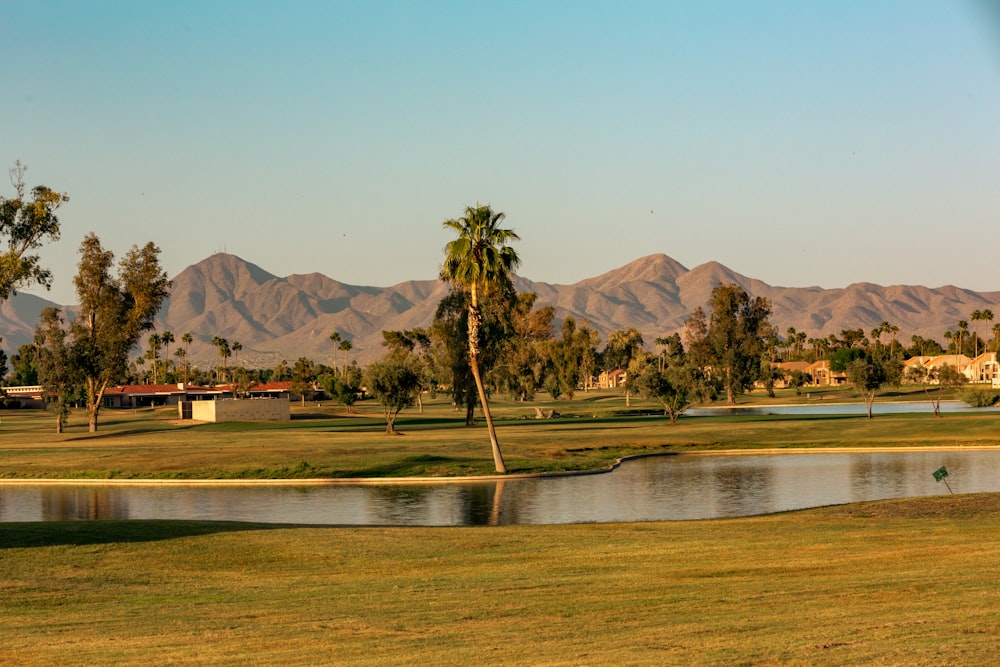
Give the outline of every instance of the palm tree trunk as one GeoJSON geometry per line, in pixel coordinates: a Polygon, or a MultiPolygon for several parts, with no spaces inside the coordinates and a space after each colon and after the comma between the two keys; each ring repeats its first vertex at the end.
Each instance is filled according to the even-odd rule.
{"type": "Polygon", "coordinates": [[[470,356],[470,364],[477,387],[478,392],[487,426],[492,448],[493,456],[496,472],[501,473],[506,473],[507,471],[497,439],[489,407],[486,399],[485,392],[479,369],[478,362],[474,356],[470,356]]]}
{"type": "Polygon", "coordinates": [[[507,471],[496,435],[481,376],[478,361],[478,348],[480,317],[478,306],[477,293],[474,285],[471,290],[471,297],[468,316],[469,360],[486,422],[491,443],[493,456],[496,472],[505,474],[507,471]]]}

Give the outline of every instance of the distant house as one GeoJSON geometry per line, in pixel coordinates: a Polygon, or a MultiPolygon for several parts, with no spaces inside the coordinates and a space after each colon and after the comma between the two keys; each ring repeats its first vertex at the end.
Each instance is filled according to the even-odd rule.
{"type": "MultiPolygon", "coordinates": [[[[811,380],[804,386],[820,387],[845,385],[847,381],[846,374],[832,371],[830,367],[830,361],[824,359],[813,362],[799,361],[771,363],[772,367],[781,371],[785,377],[775,382],[775,388],[785,388],[790,386],[789,381],[791,374],[797,371],[807,374],[811,380]]],[[[756,386],[764,386],[759,381],[756,386]]]]}
{"type": "Polygon", "coordinates": [[[602,389],[609,389],[618,388],[624,386],[627,375],[627,371],[620,369],[616,369],[611,371],[603,371],[598,378],[598,386],[602,389]]]}
{"type": "Polygon", "coordinates": [[[126,385],[110,388],[106,390],[103,401],[104,407],[115,408],[126,408],[168,406],[176,405],[182,401],[205,400],[214,400],[232,395],[228,388],[187,386],[183,383],[171,384],[126,385]]]}
{"type": "Polygon", "coordinates": [[[17,400],[22,408],[45,408],[44,391],[42,386],[35,385],[33,386],[9,386],[3,388],[3,393],[10,399],[17,400]]]}
{"type": "Polygon", "coordinates": [[[971,359],[967,356],[963,354],[948,354],[936,356],[924,363],[924,367],[930,370],[937,370],[946,365],[950,366],[969,377],[967,373],[971,359]]]}
{"type": "Polygon", "coordinates": [[[997,354],[994,352],[986,352],[971,360],[964,372],[969,381],[975,383],[989,383],[994,386],[1000,385],[1000,368],[998,365],[997,354]]]}
{"type": "Polygon", "coordinates": [[[807,367],[806,371],[812,378],[812,386],[839,386],[847,383],[847,378],[845,373],[841,372],[836,372],[831,369],[830,361],[826,359],[822,359],[814,362],[807,367]]]}
{"type": "Polygon", "coordinates": [[[782,371],[782,377],[775,381],[775,388],[785,388],[789,386],[789,381],[792,374],[796,371],[808,374],[809,362],[801,361],[793,361],[789,362],[783,362],[773,363],[772,367],[782,371]]]}
{"type": "Polygon", "coordinates": [[[281,382],[271,382],[252,385],[249,390],[250,397],[257,398],[262,398],[266,397],[275,398],[291,398],[291,381],[283,381],[281,382]]]}

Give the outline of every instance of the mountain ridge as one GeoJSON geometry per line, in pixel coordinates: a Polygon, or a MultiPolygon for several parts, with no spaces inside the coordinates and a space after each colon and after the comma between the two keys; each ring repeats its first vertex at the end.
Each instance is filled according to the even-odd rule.
{"type": "MultiPolygon", "coordinates": [[[[278,276],[238,256],[217,252],[174,276],[171,294],[158,315],[157,330],[171,330],[177,338],[189,331],[195,339],[188,352],[189,362],[203,366],[215,364],[216,353],[210,339],[217,336],[243,345],[238,362],[257,367],[272,367],[282,360],[293,363],[300,355],[330,364],[333,355],[332,332],[352,341],[351,358],[365,364],[383,353],[381,331],[429,326],[439,301],[447,294],[448,286],[439,280],[410,280],[387,287],[349,285],[317,272],[278,276]]],[[[897,325],[902,341],[915,334],[942,341],[944,331],[976,310],[991,308],[1000,315],[1000,292],[977,292],[949,285],[937,288],[857,282],[841,288],[771,286],[712,260],[689,269],[662,252],[641,257],[622,266],[572,284],[552,284],[515,276],[517,290],[537,293],[537,305],[555,307],[557,323],[570,316],[587,321],[605,338],[610,331],[631,326],[641,330],[649,346],[655,338],[677,331],[695,308],[706,306],[713,287],[723,282],[735,282],[752,294],[770,299],[773,307],[772,321],[782,336],[790,326],[815,338],[857,327],[868,331],[885,320],[897,325]]],[[[41,308],[58,305],[35,295],[20,294],[0,304],[0,335],[8,355],[31,339],[41,308]]]]}

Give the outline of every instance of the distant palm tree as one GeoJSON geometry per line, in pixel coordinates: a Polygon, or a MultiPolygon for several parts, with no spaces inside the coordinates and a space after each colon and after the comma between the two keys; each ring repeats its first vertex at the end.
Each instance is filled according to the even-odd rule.
{"type": "Polygon", "coordinates": [[[188,382],[189,370],[189,363],[187,359],[187,349],[193,341],[193,337],[191,333],[187,332],[182,335],[181,340],[184,345],[184,354],[180,356],[184,357],[184,380],[185,386],[188,382]]]}
{"type": "Polygon", "coordinates": [[[968,322],[965,320],[961,320],[957,322],[958,331],[957,329],[958,343],[958,354],[963,354],[963,344],[964,336],[969,332],[968,326],[968,322]]]}
{"type": "Polygon", "coordinates": [[[946,330],[943,335],[946,340],[949,341],[948,350],[954,350],[955,344],[956,339],[957,341],[957,334],[950,330],[946,330]]]}
{"type": "Polygon", "coordinates": [[[337,353],[338,345],[342,339],[340,333],[335,331],[329,336],[329,340],[333,343],[334,354],[333,365],[334,371],[336,372],[338,368],[337,359],[337,353]]]}
{"type": "Polygon", "coordinates": [[[147,354],[152,363],[152,383],[156,385],[158,381],[157,366],[159,352],[161,345],[161,336],[153,332],[148,338],[149,348],[147,354]]]}
{"type": "Polygon", "coordinates": [[[168,330],[159,335],[163,346],[164,370],[164,378],[166,382],[169,369],[170,360],[169,353],[169,347],[175,340],[171,331],[168,330]]]}
{"type": "Polygon", "coordinates": [[[235,340],[232,344],[232,348],[234,359],[234,365],[239,365],[238,357],[239,353],[243,348],[242,344],[235,340]]]}
{"type": "Polygon", "coordinates": [[[349,356],[348,355],[349,351],[353,348],[351,341],[347,339],[343,339],[339,345],[339,349],[344,352],[344,360],[343,365],[344,369],[343,371],[346,377],[348,365],[349,356]]]}
{"type": "Polygon", "coordinates": [[[227,360],[231,355],[231,348],[228,340],[220,337],[213,337],[211,343],[216,347],[219,359],[219,363],[217,366],[217,382],[222,384],[225,380],[227,369],[227,360]]]}
{"type": "MultiPolygon", "coordinates": [[[[971,314],[970,318],[973,322],[986,321],[993,321],[993,315],[992,311],[988,309],[982,310],[977,309],[971,314]]],[[[974,356],[978,357],[978,344],[980,336],[979,335],[978,327],[976,327],[974,331],[975,339],[974,356]]],[[[985,338],[984,340],[984,353],[985,351],[985,338]]]]}
{"type": "Polygon", "coordinates": [[[500,473],[507,473],[493,424],[479,367],[479,332],[481,321],[479,302],[480,293],[499,286],[508,280],[520,261],[516,251],[507,244],[520,238],[514,231],[500,226],[505,216],[502,212],[495,212],[488,206],[466,207],[465,216],[443,222],[444,227],[456,233],[457,237],[448,243],[445,248],[446,257],[441,270],[441,278],[469,292],[468,324],[469,362],[476,385],[490,437],[496,471],[500,473]]]}

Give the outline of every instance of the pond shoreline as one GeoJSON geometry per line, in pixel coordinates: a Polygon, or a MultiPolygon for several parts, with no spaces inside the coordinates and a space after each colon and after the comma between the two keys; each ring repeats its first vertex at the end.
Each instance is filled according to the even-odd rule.
{"type": "Polygon", "coordinates": [[[0,487],[33,485],[38,486],[213,486],[311,486],[428,485],[466,484],[480,482],[488,483],[532,479],[555,478],[607,474],[613,472],[624,463],[645,458],[679,456],[730,456],[816,454],[845,454],[938,451],[981,451],[1000,450],[1000,445],[982,445],[954,446],[935,446],[875,447],[871,446],[849,447],[772,448],[650,453],[621,457],[605,468],[588,470],[494,475],[435,477],[302,478],[251,479],[171,479],[163,478],[141,479],[106,478],[20,478],[0,479],[0,487]]]}

